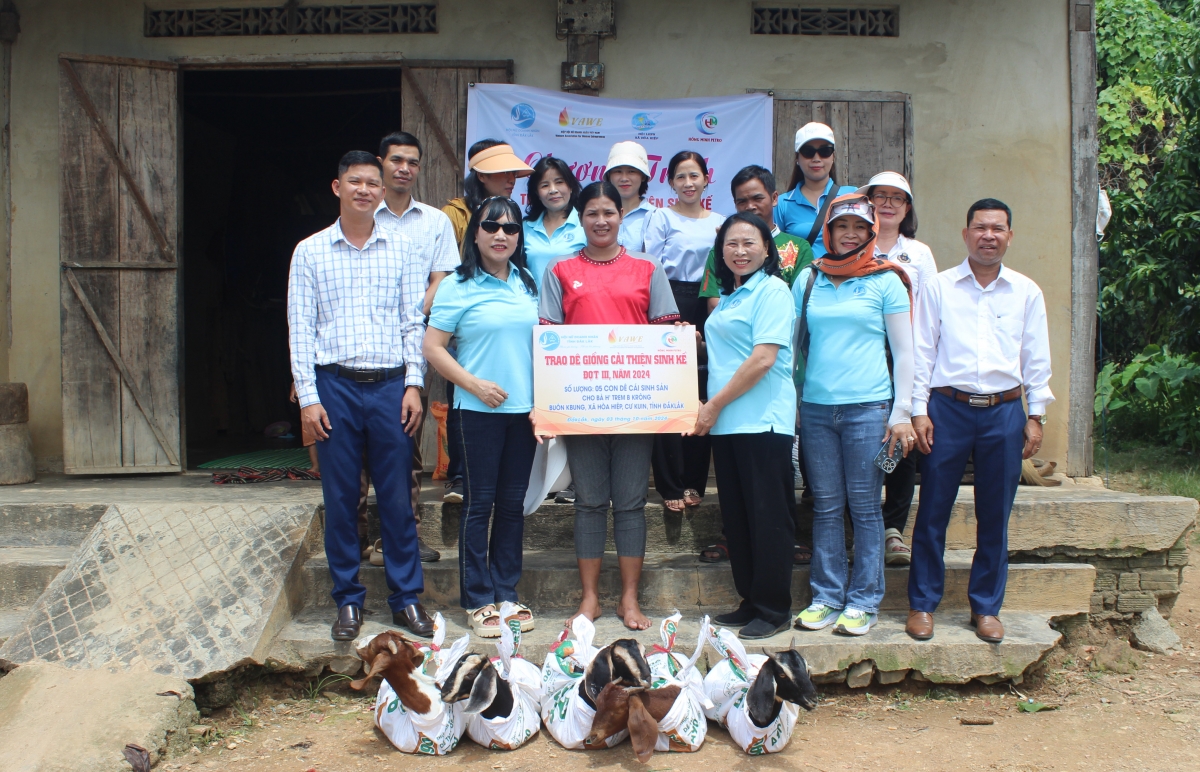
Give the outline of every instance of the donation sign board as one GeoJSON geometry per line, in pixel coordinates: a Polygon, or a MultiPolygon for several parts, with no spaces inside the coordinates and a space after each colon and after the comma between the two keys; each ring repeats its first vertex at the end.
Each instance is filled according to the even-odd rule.
{"type": "Polygon", "coordinates": [[[695,328],[658,325],[566,325],[534,327],[534,422],[537,435],[636,433],[677,433],[693,429],[699,407],[697,379],[695,328]]]}
{"type": "MultiPolygon", "coordinates": [[[[654,100],[626,100],[591,97],[510,84],[475,83],[468,91],[466,147],[483,138],[495,138],[510,144],[518,156],[531,166],[548,154],[566,161],[583,186],[603,178],[610,149],[615,142],[630,140],[638,142],[647,150],[650,175],[647,199],[654,207],[670,206],[677,201],[667,179],[669,158],[681,150],[695,151],[705,158],[709,171],[709,186],[702,205],[718,213],[731,214],[735,211],[729,186],[730,179],[742,168],[755,163],[771,169],[773,156],[773,99],[764,93],[654,100]]],[[[526,179],[518,179],[512,196],[523,208],[528,204],[526,179]]]]}

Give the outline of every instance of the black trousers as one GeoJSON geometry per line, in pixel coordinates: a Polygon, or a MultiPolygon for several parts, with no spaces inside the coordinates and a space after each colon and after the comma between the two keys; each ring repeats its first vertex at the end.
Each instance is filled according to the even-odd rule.
{"type": "Polygon", "coordinates": [[[792,436],[782,433],[714,435],[712,443],[719,499],[736,590],[742,598],[741,609],[753,608],[758,618],[779,626],[790,617],[796,502],[791,458],[792,436]]]}
{"type": "Polygon", "coordinates": [[[901,458],[893,472],[885,476],[885,501],[882,509],[884,529],[894,528],[901,532],[905,530],[914,496],[919,452],[914,447],[906,457],[901,458]]]}
{"type": "MultiPolygon", "coordinates": [[[[712,442],[708,436],[694,437],[683,437],[677,434],[656,434],[652,458],[655,487],[664,500],[679,500],[686,489],[693,489],[704,496],[709,473],[712,442]]],[[[698,297],[700,283],[670,281],[671,287],[682,321],[693,324],[703,335],[704,323],[708,314],[707,299],[698,297]]],[[[701,400],[707,399],[707,365],[702,360],[698,365],[699,396],[701,400]]]]}

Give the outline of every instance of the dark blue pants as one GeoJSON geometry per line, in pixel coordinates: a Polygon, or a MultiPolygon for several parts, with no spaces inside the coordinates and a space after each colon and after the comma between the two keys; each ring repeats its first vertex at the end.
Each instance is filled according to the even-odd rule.
{"type": "Polygon", "coordinates": [[[534,458],[536,444],[528,413],[512,414],[459,410],[458,434],[453,439],[463,462],[464,496],[460,521],[459,559],[460,565],[460,602],[464,608],[473,609],[506,601],[518,602],[516,587],[521,575],[524,525],[523,503],[534,458]]]}
{"type": "Polygon", "coordinates": [[[998,615],[1006,588],[1008,561],[1007,536],[1008,522],[1020,477],[1026,416],[1020,400],[988,408],[975,408],[933,391],[928,410],[934,429],[932,452],[922,460],[919,506],[912,531],[912,556],[908,590],[911,610],[935,612],[944,592],[944,552],[947,526],[968,458],[974,453],[974,493],[977,545],[971,569],[968,594],[972,611],[979,615],[998,615]]]}
{"type": "Polygon", "coordinates": [[[318,396],[332,427],[328,440],[317,442],[325,510],[325,549],[333,584],[332,595],[339,608],[348,604],[363,607],[367,590],[359,581],[360,551],[357,522],[364,445],[377,497],[389,594],[388,603],[394,612],[418,601],[418,594],[424,591],[410,491],[413,442],[404,432],[400,416],[405,386],[401,377],[378,383],[360,383],[320,370],[316,371],[318,396]]]}

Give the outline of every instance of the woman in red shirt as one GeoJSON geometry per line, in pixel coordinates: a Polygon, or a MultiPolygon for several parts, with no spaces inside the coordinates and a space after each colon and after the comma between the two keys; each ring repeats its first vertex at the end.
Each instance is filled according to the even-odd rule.
{"type": "MultiPolygon", "coordinates": [[[[598,587],[606,538],[608,508],[611,501],[622,588],[617,614],[631,631],[648,629],[651,623],[639,607],[637,597],[646,543],[645,507],[654,434],[607,434],[565,436],[570,469],[575,489],[575,544],[584,597],[577,612],[594,621],[601,614],[598,587]]],[[[622,214],[621,196],[612,184],[604,180],[585,187],[576,203],[588,243],[578,253],[554,259],[548,266],[541,293],[539,312],[542,324],[643,324],[672,323],[680,319],[668,279],[660,263],[649,255],[628,251],[617,242],[622,214]]]]}

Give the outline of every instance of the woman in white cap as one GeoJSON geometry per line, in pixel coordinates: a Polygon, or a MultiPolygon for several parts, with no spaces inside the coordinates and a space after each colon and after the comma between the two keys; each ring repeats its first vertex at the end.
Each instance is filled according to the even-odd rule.
{"type": "Polygon", "coordinates": [[[532,175],[533,169],[514,154],[511,146],[496,139],[484,139],[476,142],[468,150],[468,174],[464,181],[464,196],[450,200],[442,211],[450,218],[461,253],[464,235],[472,215],[485,199],[495,196],[511,197],[517,179],[532,175]]]}
{"type": "MultiPolygon", "coordinates": [[[[705,208],[704,198],[709,179],[709,171],[704,158],[696,152],[684,150],[674,154],[668,165],[668,179],[678,199],[670,206],[654,210],[645,222],[645,252],[659,260],[665,270],[682,322],[694,325],[702,337],[708,312],[707,299],[699,296],[708,254],[713,248],[714,236],[726,218],[705,208]]],[[[653,461],[655,487],[668,510],[679,513],[686,507],[699,507],[705,494],[711,455],[711,440],[706,436],[681,437],[677,434],[660,434],[656,437],[653,461]]],[[[707,400],[707,367],[702,353],[698,365],[700,400],[707,400]]]]}
{"type": "MultiPolygon", "coordinates": [[[[886,171],[872,177],[858,192],[866,195],[874,206],[878,233],[875,254],[901,266],[909,276],[914,303],[918,302],[925,286],[937,276],[937,267],[930,248],[916,239],[917,221],[910,185],[904,176],[896,172],[886,171]]],[[[885,564],[890,565],[908,565],[911,561],[911,552],[903,538],[913,500],[919,452],[915,450],[902,458],[895,469],[885,477],[885,498],[883,509],[885,564]]]]}
{"type": "Polygon", "coordinates": [[[836,624],[835,632],[862,636],[874,625],[885,590],[882,517],[880,499],[885,467],[894,455],[910,453],[916,441],[910,418],[914,368],[909,277],[899,265],[875,256],[874,208],[865,196],[855,193],[834,198],[822,235],[830,251],[797,276],[792,290],[799,318],[799,356],[805,358],[799,415],[801,434],[814,494],[814,548],[810,576],[813,601],[796,619],[796,627],[817,630],[836,624]],[[854,571],[848,571],[843,514],[848,504],[854,529],[854,571]],[[895,375],[889,377],[886,349],[891,348],[895,375]]]}
{"type": "Polygon", "coordinates": [[[795,163],[788,191],[780,196],[774,212],[775,223],[783,232],[801,236],[811,244],[815,257],[819,257],[827,251],[822,238],[822,227],[826,220],[826,206],[834,197],[855,191],[851,186],[837,187],[835,156],[836,144],[833,130],[826,124],[811,121],[796,132],[794,143],[795,163]]]}
{"type": "Polygon", "coordinates": [[[629,250],[639,252],[643,251],[646,218],[657,208],[646,198],[650,176],[648,157],[645,148],[637,142],[623,141],[614,144],[610,149],[605,176],[608,181],[616,187],[622,198],[623,217],[617,242],[629,250]]]}

